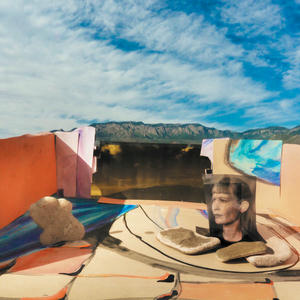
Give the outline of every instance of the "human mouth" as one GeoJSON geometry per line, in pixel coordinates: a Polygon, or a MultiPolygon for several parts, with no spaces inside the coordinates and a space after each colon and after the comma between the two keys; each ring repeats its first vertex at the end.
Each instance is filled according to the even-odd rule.
{"type": "Polygon", "coordinates": [[[219,218],[223,216],[220,214],[214,214],[215,219],[216,218],[219,218]]]}

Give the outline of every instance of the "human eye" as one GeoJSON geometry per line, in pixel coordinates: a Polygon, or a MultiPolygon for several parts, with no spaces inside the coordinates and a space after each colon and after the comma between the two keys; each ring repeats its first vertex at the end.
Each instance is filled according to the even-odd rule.
{"type": "Polygon", "coordinates": [[[214,202],[220,199],[216,197],[212,197],[212,202],[214,202]]]}
{"type": "Polygon", "coordinates": [[[224,198],[220,198],[219,201],[223,203],[226,203],[230,200],[225,198],[224,198]]]}

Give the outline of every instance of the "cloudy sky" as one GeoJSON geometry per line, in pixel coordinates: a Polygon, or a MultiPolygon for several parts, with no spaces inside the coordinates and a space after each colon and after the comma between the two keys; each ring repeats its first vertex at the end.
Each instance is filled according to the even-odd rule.
{"type": "Polygon", "coordinates": [[[240,131],[267,126],[284,126],[290,128],[300,125],[300,0],[108,0],[53,0],[49,1],[33,0],[0,0],[0,138],[58,129],[68,130],[95,122],[118,121],[142,121],[146,123],[200,123],[207,126],[240,131]]]}

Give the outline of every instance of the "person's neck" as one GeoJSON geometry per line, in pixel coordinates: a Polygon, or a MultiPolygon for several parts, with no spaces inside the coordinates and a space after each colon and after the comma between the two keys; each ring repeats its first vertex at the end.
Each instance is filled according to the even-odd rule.
{"type": "Polygon", "coordinates": [[[242,232],[240,228],[240,221],[239,219],[230,224],[224,225],[223,226],[223,238],[227,241],[233,242],[237,242],[241,240],[243,235],[242,236],[242,232]]]}

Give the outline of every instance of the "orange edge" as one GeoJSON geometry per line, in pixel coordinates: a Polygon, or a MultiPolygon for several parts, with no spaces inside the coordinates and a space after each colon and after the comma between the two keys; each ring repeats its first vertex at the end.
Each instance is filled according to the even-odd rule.
{"type": "Polygon", "coordinates": [[[100,274],[82,275],[77,275],[77,277],[91,277],[89,278],[98,277],[119,277],[128,278],[145,279],[154,279],[163,280],[167,279],[170,275],[168,272],[160,276],[142,276],[134,275],[116,274],[100,274]]]}
{"type": "Polygon", "coordinates": [[[189,202],[179,201],[175,201],[155,200],[146,200],[126,199],[119,199],[104,197],[100,197],[97,202],[100,203],[121,204],[126,205],[124,204],[131,205],[150,205],[167,206],[171,206],[182,207],[198,209],[207,209],[207,205],[204,203],[189,202]]]}

